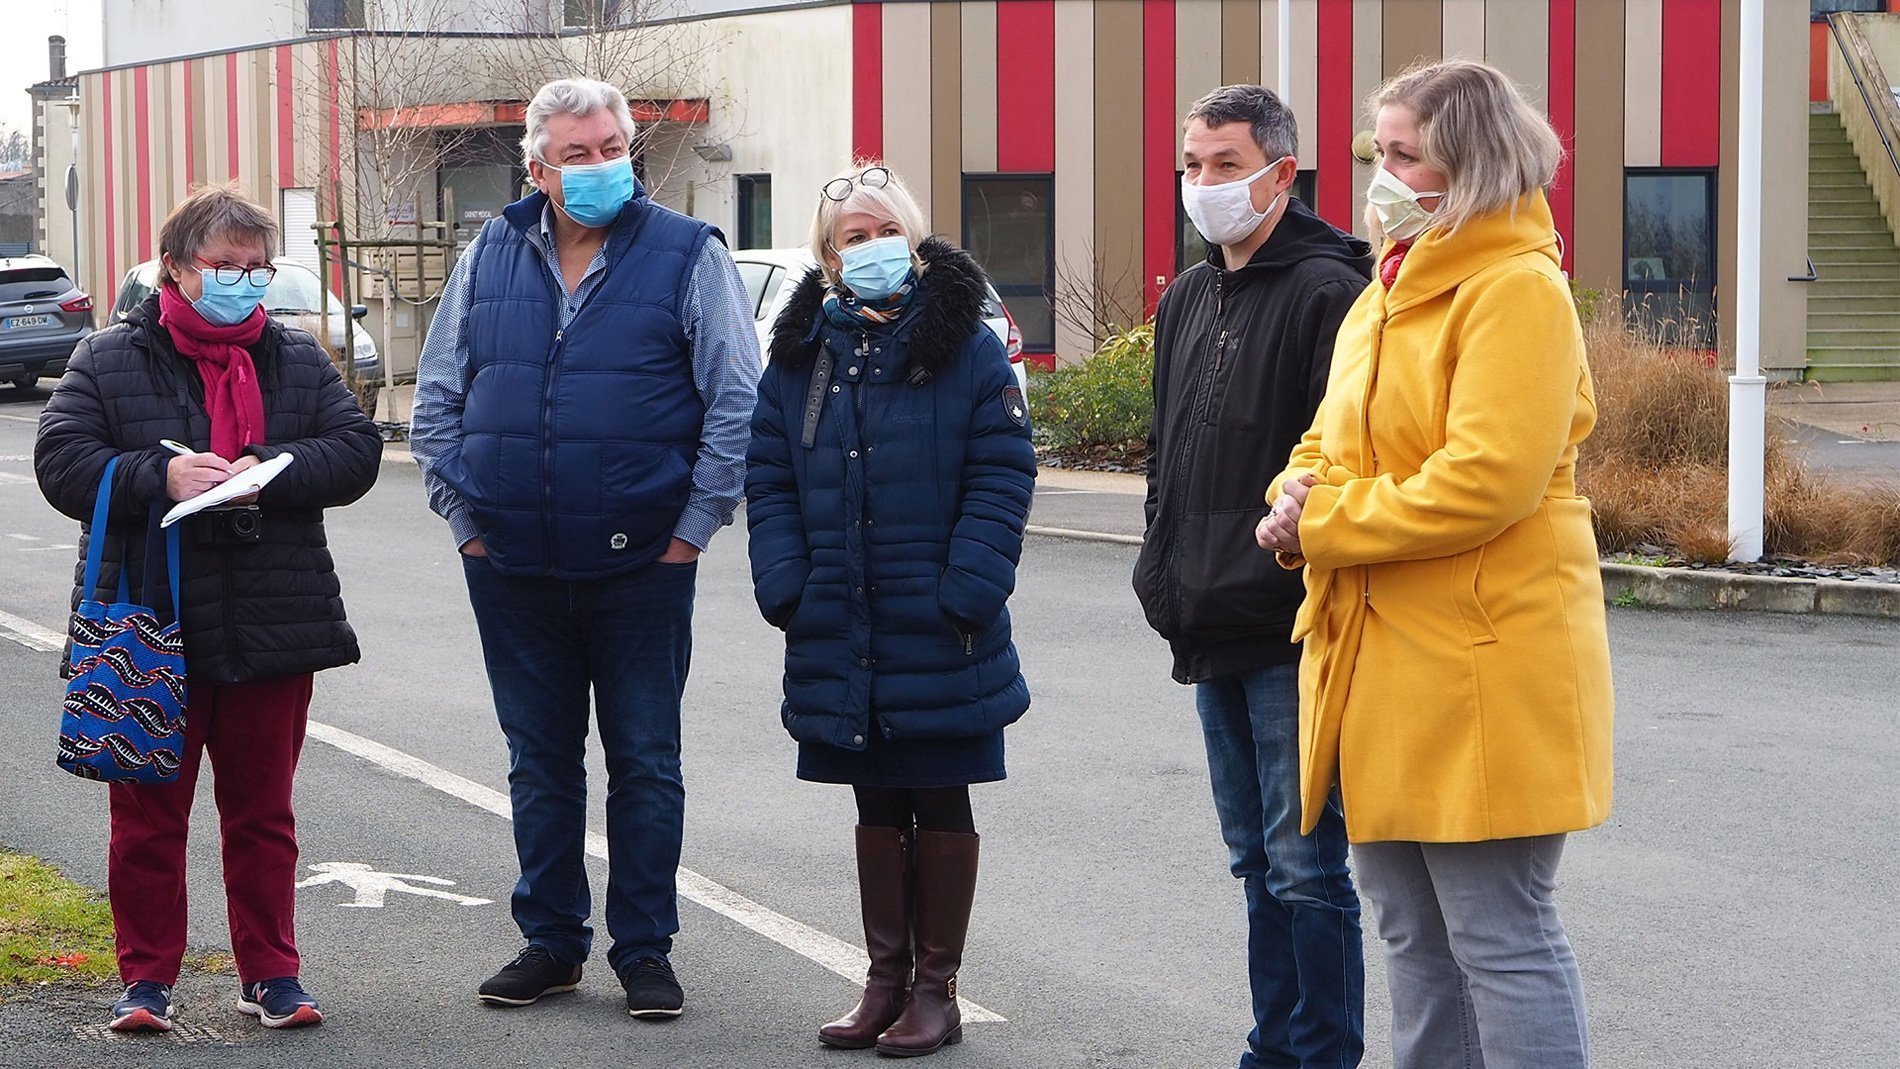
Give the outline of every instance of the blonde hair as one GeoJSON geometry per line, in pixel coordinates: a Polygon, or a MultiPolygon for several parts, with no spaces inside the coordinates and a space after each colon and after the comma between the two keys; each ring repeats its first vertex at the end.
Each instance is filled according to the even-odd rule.
{"type": "Polygon", "coordinates": [[[1374,115],[1386,105],[1402,105],[1414,111],[1419,129],[1421,159],[1447,176],[1446,194],[1434,213],[1436,224],[1449,231],[1477,217],[1503,210],[1512,210],[1523,196],[1551,185],[1564,154],[1562,143],[1545,115],[1527,102],[1516,85],[1498,69],[1472,60],[1449,60],[1414,66],[1383,83],[1367,100],[1368,112],[1374,115]]]}
{"type": "Polygon", "coordinates": [[[844,201],[834,201],[820,191],[819,202],[810,233],[809,250],[828,284],[835,288],[842,285],[838,271],[827,262],[826,255],[839,256],[832,243],[839,222],[845,214],[863,213],[897,225],[903,232],[912,250],[913,262],[917,261],[915,250],[928,233],[928,226],[922,209],[898,172],[882,161],[873,159],[858,159],[848,168],[841,171],[830,180],[853,179],[852,191],[844,201]],[[882,168],[889,173],[889,181],[882,187],[868,187],[855,182],[867,169],[882,168]]]}

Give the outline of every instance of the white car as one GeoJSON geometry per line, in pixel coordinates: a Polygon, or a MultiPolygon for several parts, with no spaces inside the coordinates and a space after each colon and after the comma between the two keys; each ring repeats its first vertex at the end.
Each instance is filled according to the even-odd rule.
{"type": "MultiPolygon", "coordinates": [[[[744,283],[754,316],[762,357],[768,359],[771,330],[780,312],[789,301],[797,284],[816,264],[807,249],[737,249],[732,255],[744,283]]],[[[1020,331],[993,287],[986,287],[988,292],[983,320],[1004,345],[1019,387],[1027,394],[1026,375],[1020,331]]]]}

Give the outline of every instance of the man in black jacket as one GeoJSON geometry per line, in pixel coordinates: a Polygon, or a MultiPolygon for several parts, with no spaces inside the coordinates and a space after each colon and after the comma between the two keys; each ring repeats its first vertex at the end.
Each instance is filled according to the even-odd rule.
{"type": "Polygon", "coordinates": [[[1268,483],[1310,424],[1324,393],[1335,332],[1369,279],[1370,247],[1321,220],[1289,193],[1298,170],[1296,120],[1287,105],[1261,86],[1236,85],[1219,88],[1194,104],[1185,125],[1182,196],[1187,213],[1210,247],[1209,257],[1181,274],[1162,297],[1156,314],[1154,396],[1144,542],[1133,581],[1150,624],[1173,647],[1176,681],[1195,684],[1218,814],[1233,873],[1243,881],[1249,920],[1249,968],[1255,1024],[1239,1069],[1356,1066],[1363,1053],[1363,963],[1357,898],[1347,870],[1345,824],[1335,801],[1311,836],[1300,835],[1297,647],[1289,638],[1303,591],[1298,573],[1285,571],[1254,542],[1254,527],[1264,513],[1268,483]]]}

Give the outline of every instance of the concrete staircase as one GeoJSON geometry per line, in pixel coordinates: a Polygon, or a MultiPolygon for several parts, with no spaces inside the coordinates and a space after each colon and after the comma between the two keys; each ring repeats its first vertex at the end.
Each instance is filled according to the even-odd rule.
{"type": "Polygon", "coordinates": [[[1900,381],[1900,251],[1837,114],[1815,114],[1810,116],[1809,197],[1809,252],[1820,279],[1810,284],[1807,318],[1808,381],[1900,381]]]}

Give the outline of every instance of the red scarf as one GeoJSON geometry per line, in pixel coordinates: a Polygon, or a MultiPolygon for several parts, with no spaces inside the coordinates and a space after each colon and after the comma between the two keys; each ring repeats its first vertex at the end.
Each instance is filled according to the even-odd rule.
{"type": "Polygon", "coordinates": [[[1379,278],[1388,291],[1394,283],[1403,261],[1411,246],[1410,242],[1395,244],[1379,265],[1379,278]]]}
{"type": "Polygon", "coordinates": [[[194,364],[204,384],[206,409],[209,417],[211,451],[229,460],[238,460],[248,445],[264,443],[265,416],[261,389],[248,347],[257,343],[269,318],[260,305],[244,322],[231,326],[216,325],[204,318],[169,280],[160,289],[160,324],[168,330],[176,350],[194,364]]]}

